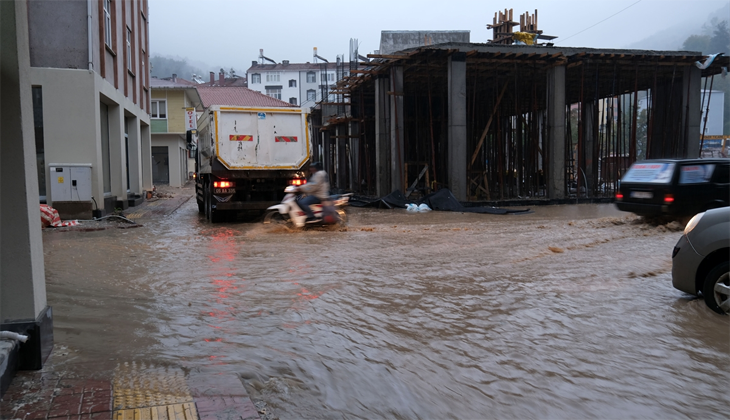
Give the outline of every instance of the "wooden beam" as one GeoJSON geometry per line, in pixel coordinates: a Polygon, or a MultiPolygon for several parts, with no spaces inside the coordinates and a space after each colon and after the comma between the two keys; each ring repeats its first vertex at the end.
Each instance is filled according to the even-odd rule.
{"type": "Polygon", "coordinates": [[[481,136],[479,140],[470,162],[469,167],[470,169],[476,159],[485,138],[498,108],[502,98],[509,84],[509,80],[507,80],[504,85],[498,97],[494,106],[493,111],[481,136]]]}

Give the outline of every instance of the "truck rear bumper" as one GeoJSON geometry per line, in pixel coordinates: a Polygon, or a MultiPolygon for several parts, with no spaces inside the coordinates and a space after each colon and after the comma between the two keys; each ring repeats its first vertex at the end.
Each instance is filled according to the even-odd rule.
{"type": "Polygon", "coordinates": [[[277,201],[256,201],[254,202],[237,202],[215,203],[215,209],[223,211],[230,210],[265,210],[272,206],[281,203],[277,201]]]}

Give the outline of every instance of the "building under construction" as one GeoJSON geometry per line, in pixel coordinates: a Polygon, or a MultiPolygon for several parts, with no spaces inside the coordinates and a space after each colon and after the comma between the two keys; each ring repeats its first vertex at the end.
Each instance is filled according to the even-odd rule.
{"type": "Polygon", "coordinates": [[[368,61],[351,50],[351,62],[343,64],[342,71],[349,72],[332,91],[328,101],[322,103],[315,115],[315,154],[325,162],[333,187],[381,197],[395,190],[427,192],[447,187],[461,201],[488,201],[531,198],[553,199],[611,197],[621,176],[633,161],[649,158],[699,157],[703,115],[702,78],[717,75],[730,63],[729,57],[704,57],[700,52],[623,50],[559,47],[538,40],[553,40],[537,29],[537,16],[523,15],[520,23],[512,22],[511,11],[505,11],[491,24],[496,39],[484,44],[461,42],[435,43],[425,34],[417,48],[368,55],[368,61]],[[511,27],[519,25],[520,31],[511,36],[511,27]]]}

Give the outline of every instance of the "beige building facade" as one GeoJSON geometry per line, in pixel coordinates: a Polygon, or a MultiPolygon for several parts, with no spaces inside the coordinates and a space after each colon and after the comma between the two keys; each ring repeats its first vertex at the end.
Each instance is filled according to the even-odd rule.
{"type": "Polygon", "coordinates": [[[45,201],[70,218],[90,217],[92,209],[101,209],[103,214],[138,203],[144,191],[152,188],[149,67],[148,12],[146,0],[28,1],[28,22],[30,46],[30,82],[32,86],[34,126],[41,201],[45,201]],[[77,167],[90,167],[90,182],[77,182],[58,168],[77,167]],[[83,187],[91,190],[87,191],[78,191],[83,187]],[[84,200],[87,194],[93,198],[84,200]]]}
{"type": "Polygon", "coordinates": [[[194,130],[198,114],[202,109],[201,100],[195,85],[179,80],[174,76],[169,79],[160,79],[152,78],[151,83],[151,115],[150,119],[152,136],[152,182],[157,185],[165,184],[175,187],[180,187],[184,185],[194,171],[194,161],[191,157],[187,140],[187,130],[194,130]]]}

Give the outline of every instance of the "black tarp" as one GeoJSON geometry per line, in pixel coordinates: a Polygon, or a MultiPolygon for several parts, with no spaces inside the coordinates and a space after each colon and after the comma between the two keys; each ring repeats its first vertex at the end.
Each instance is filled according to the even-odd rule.
{"type": "Polygon", "coordinates": [[[384,197],[377,199],[367,199],[360,197],[353,197],[348,204],[357,207],[399,208],[406,208],[409,203],[419,204],[426,203],[432,210],[439,211],[449,211],[488,214],[499,214],[522,213],[528,212],[529,209],[508,209],[493,207],[466,207],[460,203],[449,189],[444,188],[426,196],[422,200],[416,201],[407,199],[399,190],[397,190],[384,197]]]}

